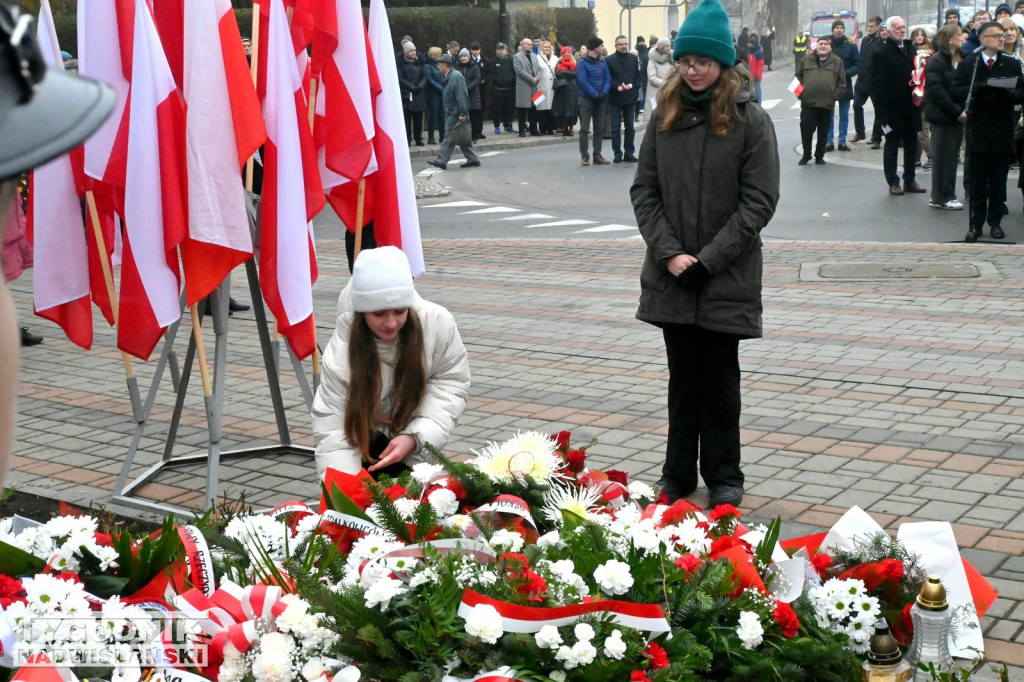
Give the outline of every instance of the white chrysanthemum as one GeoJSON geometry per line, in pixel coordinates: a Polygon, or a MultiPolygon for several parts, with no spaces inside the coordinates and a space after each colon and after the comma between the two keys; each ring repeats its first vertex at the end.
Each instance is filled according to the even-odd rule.
{"type": "Polygon", "coordinates": [[[562,512],[567,511],[585,519],[593,518],[592,511],[596,507],[600,497],[596,490],[589,486],[574,487],[555,483],[543,496],[544,503],[541,514],[552,523],[561,523],[563,518],[562,512]]]}
{"type": "Polygon", "coordinates": [[[80,567],[80,563],[76,557],[73,549],[69,546],[65,545],[52,555],[48,562],[55,572],[73,572],[77,573],[80,567]]]}
{"type": "Polygon", "coordinates": [[[701,557],[706,556],[710,549],[712,541],[705,530],[698,526],[698,521],[691,517],[687,516],[678,524],[664,527],[661,531],[662,538],[666,540],[666,544],[674,545],[684,553],[691,553],[701,557]]]}
{"type": "Polygon", "coordinates": [[[368,608],[372,608],[379,606],[382,611],[388,607],[392,599],[397,596],[406,593],[409,589],[401,582],[390,577],[386,577],[375,581],[371,587],[364,594],[365,601],[368,608]]]}
{"type": "Polygon", "coordinates": [[[880,611],[879,600],[875,597],[865,594],[854,599],[852,606],[853,615],[855,619],[862,620],[870,624],[877,621],[880,611]]]}
{"type": "Polygon", "coordinates": [[[557,444],[546,434],[534,431],[519,433],[511,439],[500,444],[491,442],[480,452],[475,452],[476,458],[469,463],[496,480],[508,480],[522,478],[529,476],[542,483],[547,482],[554,476],[562,466],[561,458],[556,454],[557,444]]]}
{"type": "Polygon", "coordinates": [[[98,528],[98,522],[96,518],[89,516],[81,516],[77,517],[69,516],[60,516],[52,519],[43,525],[43,530],[49,534],[52,538],[64,538],[72,535],[81,534],[86,534],[91,537],[98,528]]]}
{"type": "Polygon", "coordinates": [[[25,528],[17,536],[11,536],[11,544],[33,555],[41,558],[48,559],[56,549],[56,545],[52,537],[46,532],[42,526],[25,528]]]}
{"type": "Polygon", "coordinates": [[[411,477],[422,484],[425,484],[436,476],[444,472],[443,466],[433,463],[425,462],[421,462],[414,465],[411,470],[411,477]]]}
{"type": "Polygon", "coordinates": [[[401,498],[394,501],[394,507],[404,521],[411,521],[415,516],[421,504],[418,500],[407,498],[401,498]]]}
{"type": "Polygon", "coordinates": [[[741,641],[744,648],[751,650],[762,644],[764,630],[756,612],[744,611],[740,613],[739,624],[736,632],[741,641]]]}
{"type": "Polygon", "coordinates": [[[574,628],[574,634],[577,639],[583,641],[591,641],[596,634],[592,626],[587,623],[577,623],[574,628]]]}
{"type": "Polygon", "coordinates": [[[454,492],[446,488],[438,488],[430,493],[427,498],[429,504],[433,507],[439,518],[449,517],[457,513],[459,508],[459,502],[454,492]]]}
{"type": "Polygon", "coordinates": [[[653,521],[648,519],[640,521],[630,529],[629,538],[636,549],[642,550],[648,552],[655,551],[659,549],[661,545],[661,539],[653,521]]]}
{"type": "Polygon", "coordinates": [[[610,635],[605,640],[603,650],[605,656],[617,660],[622,660],[628,647],[622,637],[621,631],[616,629],[612,631],[610,635]]]}
{"type": "Polygon", "coordinates": [[[370,534],[356,540],[353,544],[349,556],[348,561],[357,565],[366,560],[402,547],[405,545],[376,534],[370,534]]]}
{"type": "Polygon", "coordinates": [[[549,624],[543,626],[535,635],[535,641],[538,647],[544,649],[557,649],[563,642],[561,635],[555,626],[549,624]]]}
{"type": "Polygon", "coordinates": [[[630,572],[630,566],[626,563],[615,560],[610,560],[594,570],[594,578],[604,593],[615,596],[627,593],[634,583],[634,579],[630,572]]]}
{"type": "Polygon", "coordinates": [[[499,613],[493,606],[485,604],[477,604],[466,617],[465,631],[471,636],[480,639],[483,643],[495,644],[504,633],[501,617],[499,613]]]}
{"type": "Polygon", "coordinates": [[[231,519],[225,528],[224,535],[242,543],[250,554],[258,557],[265,551],[272,559],[280,561],[285,559],[285,545],[288,534],[288,528],[284,523],[266,515],[254,514],[243,516],[238,516],[231,519]]]}
{"type": "Polygon", "coordinates": [[[498,529],[494,533],[489,541],[489,545],[495,549],[504,549],[510,552],[519,552],[522,548],[524,544],[524,540],[519,533],[505,529],[498,529]]]}
{"type": "MultiPolygon", "coordinates": [[[[97,559],[100,564],[100,571],[106,571],[109,569],[118,567],[118,551],[111,547],[96,545],[85,546],[97,559]]],[[[76,550],[76,554],[81,555],[80,551],[76,550]]]]}
{"type": "Polygon", "coordinates": [[[48,574],[38,574],[30,578],[26,578],[21,582],[26,593],[26,599],[37,613],[43,613],[54,612],[68,600],[75,586],[72,582],[57,578],[48,574]]]}
{"type": "Polygon", "coordinates": [[[648,484],[638,481],[633,481],[628,484],[627,489],[632,499],[637,500],[643,499],[652,500],[656,498],[653,488],[648,484]]]}

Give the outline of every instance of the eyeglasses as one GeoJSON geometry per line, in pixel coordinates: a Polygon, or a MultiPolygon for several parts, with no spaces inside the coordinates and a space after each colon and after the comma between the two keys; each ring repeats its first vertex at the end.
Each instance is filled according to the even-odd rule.
{"type": "Polygon", "coordinates": [[[699,60],[694,62],[690,62],[683,60],[679,60],[677,63],[680,72],[684,75],[691,70],[698,75],[703,75],[707,73],[714,64],[714,60],[699,60]]]}
{"type": "Polygon", "coordinates": [[[994,38],[1000,40],[1011,39],[1014,37],[1013,34],[1005,34],[999,33],[1001,34],[985,34],[980,37],[985,38],[994,38]]]}

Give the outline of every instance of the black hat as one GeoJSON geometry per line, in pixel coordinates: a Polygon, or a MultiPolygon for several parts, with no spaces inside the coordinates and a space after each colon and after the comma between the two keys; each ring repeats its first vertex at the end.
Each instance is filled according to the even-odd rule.
{"type": "MultiPolygon", "coordinates": [[[[951,16],[955,16],[959,19],[959,11],[956,9],[947,9],[944,15],[944,19],[948,19],[951,16]]],[[[1024,0],[1018,0],[1018,4],[1024,4],[1024,0]]]]}
{"type": "Polygon", "coordinates": [[[841,27],[845,29],[845,24],[841,19],[837,19],[833,21],[831,26],[831,30],[833,30],[837,27],[841,27]]]}
{"type": "Polygon", "coordinates": [[[116,101],[114,90],[96,81],[65,72],[62,64],[55,68],[47,65],[36,40],[32,17],[5,2],[0,2],[0,43],[5,47],[0,53],[0,178],[11,177],[52,159],[79,145],[96,130],[111,113],[116,101]]]}
{"type": "Polygon", "coordinates": [[[603,45],[604,41],[600,38],[596,36],[593,36],[587,40],[586,44],[588,51],[592,51],[597,49],[603,45]]]}
{"type": "Polygon", "coordinates": [[[496,50],[508,50],[508,45],[503,42],[500,42],[496,43],[496,50]]]}

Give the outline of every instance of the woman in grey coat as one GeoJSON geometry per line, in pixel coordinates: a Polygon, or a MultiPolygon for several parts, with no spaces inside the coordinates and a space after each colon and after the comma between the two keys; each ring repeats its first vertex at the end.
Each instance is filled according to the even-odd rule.
{"type": "Polygon", "coordinates": [[[653,118],[656,107],[652,102],[657,103],[658,93],[666,80],[676,69],[672,57],[672,43],[666,39],[661,39],[657,43],[655,48],[650,50],[648,54],[647,75],[648,86],[645,94],[646,100],[644,107],[644,121],[649,122],[653,118]]]}
{"type": "Polygon", "coordinates": [[[740,466],[740,395],[739,340],[761,336],[761,242],[759,234],[772,217],[779,197],[779,163],[776,136],[771,119],[754,100],[753,85],[746,66],[737,65],[727,15],[718,0],[705,0],[688,14],[673,46],[678,71],[662,86],[655,115],[643,142],[631,195],[639,228],[647,247],[637,318],[662,328],[669,367],[668,407],[669,429],[665,463],[659,484],[669,503],[695,492],[699,473],[707,486],[709,506],[741,503],[744,479],[740,466]]]}

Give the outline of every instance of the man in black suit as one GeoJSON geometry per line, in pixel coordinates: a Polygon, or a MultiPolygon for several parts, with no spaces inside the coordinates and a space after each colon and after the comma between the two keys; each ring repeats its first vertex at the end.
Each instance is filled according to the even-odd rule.
{"type": "MultiPolygon", "coordinates": [[[[854,88],[854,99],[853,103],[855,134],[849,141],[853,143],[866,139],[866,132],[864,112],[864,105],[868,100],[871,88],[871,77],[868,68],[872,51],[883,42],[880,29],[881,25],[881,18],[876,16],[867,21],[867,34],[862,40],[859,48],[861,65],[854,88]]],[[[875,121],[871,138],[871,143],[875,149],[880,147],[881,136],[880,125],[875,121]]]]}
{"type": "Polygon", "coordinates": [[[956,75],[958,97],[965,101],[974,85],[968,108],[966,128],[970,198],[970,229],[965,238],[966,242],[976,242],[987,220],[993,238],[1002,239],[1005,235],[1000,223],[1004,213],[1008,169],[1014,158],[1014,126],[1016,121],[1013,106],[1024,102],[1024,87],[1020,81],[1024,76],[1020,61],[1001,51],[1005,29],[996,21],[982,23],[977,31],[983,52],[965,57],[958,67],[956,75]]]}
{"type": "Polygon", "coordinates": [[[885,137],[883,156],[883,168],[890,195],[901,196],[906,192],[923,194],[926,190],[915,182],[915,167],[917,151],[917,135],[922,126],[920,113],[913,101],[910,80],[914,65],[915,52],[906,39],[907,25],[903,17],[893,16],[886,23],[889,35],[871,54],[869,68],[871,75],[871,96],[877,120],[885,137]],[[899,147],[903,144],[903,185],[901,188],[897,166],[899,147]]]}

